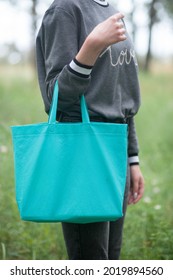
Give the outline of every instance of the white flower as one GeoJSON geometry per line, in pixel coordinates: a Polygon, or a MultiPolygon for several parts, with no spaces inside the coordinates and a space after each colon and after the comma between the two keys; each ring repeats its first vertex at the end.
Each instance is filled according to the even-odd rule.
{"type": "Polygon", "coordinates": [[[151,183],[153,186],[156,186],[159,182],[158,178],[154,178],[151,183]]]}
{"type": "Polygon", "coordinates": [[[157,194],[158,193],[160,192],[160,188],[156,187],[153,188],[153,193],[157,194]]]}
{"type": "Polygon", "coordinates": [[[143,198],[143,201],[146,203],[151,203],[151,198],[146,196],[146,197],[143,198]]]}
{"type": "Polygon", "coordinates": [[[0,145],[0,152],[3,153],[7,153],[8,151],[8,150],[7,146],[2,145],[1,147],[0,145]]]}
{"type": "Polygon", "coordinates": [[[156,210],[160,210],[161,209],[161,205],[157,204],[159,205],[155,205],[154,208],[156,210]]]}

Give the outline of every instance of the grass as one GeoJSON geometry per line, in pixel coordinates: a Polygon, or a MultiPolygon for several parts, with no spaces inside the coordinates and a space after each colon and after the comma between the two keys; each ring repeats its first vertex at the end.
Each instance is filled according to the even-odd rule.
{"type": "MultiPolygon", "coordinates": [[[[142,106],[136,118],[136,123],[140,146],[140,150],[141,168],[145,177],[146,187],[144,198],[136,205],[128,207],[124,230],[124,236],[121,259],[154,259],[158,260],[173,259],[173,217],[172,213],[173,197],[173,164],[172,157],[173,143],[172,139],[173,131],[173,127],[171,123],[172,118],[173,106],[172,94],[173,90],[172,72],[153,72],[152,74],[140,73],[140,77],[142,93],[142,106]]],[[[66,259],[67,257],[60,224],[45,224],[29,223],[20,221],[15,199],[13,167],[13,158],[10,125],[41,122],[47,120],[47,116],[44,112],[43,105],[40,95],[38,85],[36,80],[27,67],[20,68],[12,65],[11,68],[7,67],[0,68],[1,75],[0,86],[0,259],[66,259]]]]}
{"type": "Polygon", "coordinates": [[[8,69],[3,69],[2,75],[3,79],[0,82],[0,150],[1,148],[0,157],[0,235],[0,259],[66,259],[67,257],[60,224],[41,224],[22,222],[20,220],[15,200],[14,182],[13,159],[10,125],[42,122],[47,120],[47,116],[44,112],[43,104],[40,95],[37,82],[28,70],[28,68],[20,69],[14,69],[8,72],[8,69]]]}
{"type": "Polygon", "coordinates": [[[171,123],[173,108],[172,91],[173,93],[172,73],[163,73],[149,74],[140,73],[142,96],[142,107],[136,119],[137,128],[141,153],[140,152],[141,167],[144,174],[146,187],[145,191],[145,195],[142,201],[138,204],[128,208],[127,216],[125,225],[122,255],[122,259],[173,259],[173,217],[172,213],[173,195],[173,164],[172,157],[173,143],[172,139],[173,131],[173,127],[171,123]]]}

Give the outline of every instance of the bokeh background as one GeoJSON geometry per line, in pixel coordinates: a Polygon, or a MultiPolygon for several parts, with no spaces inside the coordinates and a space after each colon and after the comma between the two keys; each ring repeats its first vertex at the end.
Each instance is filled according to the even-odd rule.
{"type": "MultiPolygon", "coordinates": [[[[140,203],[128,207],[124,229],[124,236],[121,259],[173,259],[173,216],[172,212],[173,196],[173,128],[172,122],[173,116],[173,0],[110,0],[109,2],[125,14],[125,22],[134,44],[138,58],[142,100],[142,106],[136,118],[136,124],[140,146],[140,165],[145,178],[146,189],[145,194],[140,203]]],[[[10,126],[13,125],[43,122],[47,120],[38,85],[35,62],[35,39],[44,13],[53,0],[0,0],[0,259],[67,259],[67,257],[60,224],[39,224],[20,221],[19,215],[15,199],[13,156],[10,126]]]]}

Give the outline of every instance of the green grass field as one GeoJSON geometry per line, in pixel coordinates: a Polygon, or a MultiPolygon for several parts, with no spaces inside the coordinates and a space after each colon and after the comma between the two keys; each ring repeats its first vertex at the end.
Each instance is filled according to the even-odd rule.
{"type": "MultiPolygon", "coordinates": [[[[146,187],[145,194],[140,203],[128,207],[125,224],[124,233],[124,238],[122,250],[121,259],[154,259],[158,260],[173,259],[173,155],[173,127],[172,123],[173,113],[173,80],[171,72],[156,73],[148,74],[140,73],[140,77],[142,94],[142,106],[136,118],[136,123],[140,146],[140,150],[141,168],[144,174],[146,187]]],[[[0,259],[60,259],[66,259],[67,257],[60,224],[39,224],[20,221],[19,215],[15,199],[14,183],[12,146],[10,125],[43,122],[47,120],[36,79],[26,67],[20,68],[12,65],[11,68],[7,67],[0,68],[0,180],[0,259]]]]}

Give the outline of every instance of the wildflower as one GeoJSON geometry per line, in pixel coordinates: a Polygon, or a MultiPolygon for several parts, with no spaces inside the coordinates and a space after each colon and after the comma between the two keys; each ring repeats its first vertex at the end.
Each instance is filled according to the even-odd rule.
{"type": "Polygon", "coordinates": [[[158,182],[158,178],[154,178],[151,183],[154,187],[155,186],[157,185],[159,181],[158,182]]]}
{"type": "Polygon", "coordinates": [[[1,147],[0,145],[0,152],[3,153],[7,153],[8,151],[8,150],[7,146],[2,145],[1,147]]]}
{"type": "Polygon", "coordinates": [[[151,203],[151,198],[146,196],[146,197],[143,198],[143,201],[146,203],[151,203]]]}
{"type": "Polygon", "coordinates": [[[156,187],[153,188],[153,193],[157,194],[158,193],[160,192],[160,188],[156,187]]]}
{"type": "Polygon", "coordinates": [[[156,210],[160,210],[161,209],[161,205],[157,204],[159,205],[155,205],[154,208],[156,210]]]}

